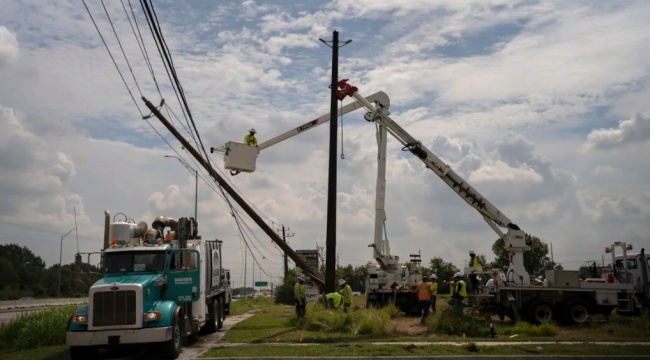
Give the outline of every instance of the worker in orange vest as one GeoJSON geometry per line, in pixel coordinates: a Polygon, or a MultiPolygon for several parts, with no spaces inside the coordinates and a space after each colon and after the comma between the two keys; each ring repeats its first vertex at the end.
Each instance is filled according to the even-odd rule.
{"type": "Polygon", "coordinates": [[[427,275],[424,275],[421,282],[418,284],[417,289],[418,298],[421,310],[421,324],[425,324],[426,320],[429,314],[429,310],[431,305],[431,301],[433,296],[433,292],[427,275]]]}

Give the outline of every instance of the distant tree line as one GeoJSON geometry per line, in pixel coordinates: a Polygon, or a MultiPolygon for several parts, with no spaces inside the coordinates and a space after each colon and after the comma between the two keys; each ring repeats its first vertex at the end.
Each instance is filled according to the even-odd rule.
{"type": "Polygon", "coordinates": [[[21,247],[15,244],[0,245],[0,295],[0,300],[13,300],[23,297],[46,298],[58,297],[59,291],[59,270],[61,270],[61,282],[60,297],[86,297],[90,286],[99,276],[89,272],[99,273],[99,269],[94,266],[82,263],[75,266],[75,263],[64,265],[60,268],[58,264],[46,268],[45,263],[41,258],[35,255],[26,247],[21,247]]]}

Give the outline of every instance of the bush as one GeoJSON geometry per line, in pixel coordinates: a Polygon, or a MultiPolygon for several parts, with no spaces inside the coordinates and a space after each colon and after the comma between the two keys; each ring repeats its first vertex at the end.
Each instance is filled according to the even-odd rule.
{"type": "Polygon", "coordinates": [[[300,320],[296,317],[291,317],[288,321],[288,326],[298,326],[311,331],[320,331],[369,335],[379,335],[387,333],[387,326],[394,310],[379,310],[369,309],[357,310],[346,313],[327,309],[320,303],[309,304],[306,313],[305,320],[300,320]]]}
{"type": "Polygon", "coordinates": [[[390,304],[380,309],[381,312],[387,315],[389,319],[393,319],[401,314],[401,312],[395,305],[391,304],[390,304]]]}
{"type": "Polygon", "coordinates": [[[274,291],[275,293],[275,303],[278,304],[295,305],[294,292],[293,285],[285,283],[279,286],[275,287],[274,291]]]}
{"type": "Polygon", "coordinates": [[[0,329],[0,349],[7,350],[22,350],[45,346],[60,345],[65,343],[67,322],[74,312],[77,306],[75,305],[67,305],[27,314],[23,314],[13,321],[0,329]]]}
{"type": "Polygon", "coordinates": [[[473,337],[485,337],[489,336],[489,325],[491,321],[483,317],[473,314],[466,313],[452,307],[449,307],[437,313],[433,318],[434,319],[427,322],[427,326],[432,327],[434,331],[444,334],[451,335],[473,337]]]}

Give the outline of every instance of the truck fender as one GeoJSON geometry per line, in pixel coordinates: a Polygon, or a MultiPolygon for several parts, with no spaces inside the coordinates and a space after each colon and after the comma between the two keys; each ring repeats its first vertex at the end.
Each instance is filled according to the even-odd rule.
{"type": "Polygon", "coordinates": [[[174,318],[179,316],[180,312],[182,312],[182,308],[172,301],[159,301],[154,303],[152,307],[147,311],[160,311],[162,316],[160,320],[148,322],[149,326],[157,327],[162,326],[171,326],[174,318]]]}
{"type": "Polygon", "coordinates": [[[88,316],[89,314],[88,304],[84,304],[79,306],[78,306],[68,320],[67,332],[68,331],[72,331],[70,332],[79,331],[86,331],[88,327],[87,324],[73,324],[72,321],[72,317],[76,315],[84,315],[88,316]]]}

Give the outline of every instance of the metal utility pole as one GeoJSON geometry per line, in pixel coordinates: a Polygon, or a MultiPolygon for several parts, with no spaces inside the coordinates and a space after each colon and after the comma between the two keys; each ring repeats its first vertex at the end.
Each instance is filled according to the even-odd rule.
{"type": "MultiPolygon", "coordinates": [[[[295,234],[291,232],[289,228],[284,229],[286,228],[283,224],[281,229],[283,241],[284,241],[286,245],[286,238],[289,237],[293,237],[295,234]]],[[[284,279],[286,279],[288,275],[288,258],[286,252],[284,255],[284,279]]]]}
{"type": "Polygon", "coordinates": [[[280,247],[304,272],[308,276],[322,289],[324,286],[324,281],[315,270],[310,268],[309,264],[303,259],[292,249],[284,244],[280,237],[255,211],[233,188],[228,182],[221,177],[211,165],[178,131],[153,104],[145,98],[141,97],[145,104],[152,114],[157,117],[166,128],[197,161],[202,166],[221,188],[227,192],[232,198],[260,228],[271,238],[277,243],[280,247]]]}
{"type": "MultiPolygon", "coordinates": [[[[325,294],[336,291],[335,279],[336,265],[336,205],[337,183],[337,133],[338,129],[337,116],[337,111],[338,99],[337,95],[338,73],[338,56],[339,42],[338,31],[333,31],[333,39],[331,43],[320,38],[319,41],[332,48],[332,75],[330,87],[331,91],[331,104],[329,150],[328,187],[327,212],[326,239],[325,283],[325,294]]],[[[353,40],[347,40],[341,47],[348,44],[353,40]]]]}

